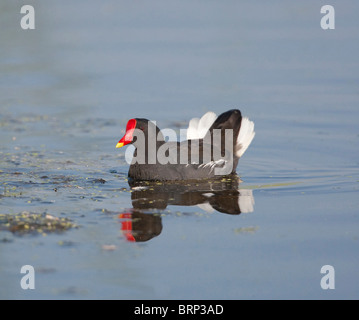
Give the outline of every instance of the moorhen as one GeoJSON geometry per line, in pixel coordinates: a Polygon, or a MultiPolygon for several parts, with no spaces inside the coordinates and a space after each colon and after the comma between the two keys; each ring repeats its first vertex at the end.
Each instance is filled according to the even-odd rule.
{"type": "Polygon", "coordinates": [[[179,142],[175,141],[166,141],[163,134],[154,122],[141,118],[130,119],[127,124],[125,135],[117,144],[116,149],[132,143],[135,147],[134,155],[128,173],[129,178],[134,180],[155,181],[200,179],[216,178],[234,174],[240,157],[242,156],[254,138],[254,123],[247,118],[242,116],[237,108],[223,113],[217,117],[213,112],[207,112],[201,119],[195,118],[190,121],[187,131],[187,140],[179,142]]]}

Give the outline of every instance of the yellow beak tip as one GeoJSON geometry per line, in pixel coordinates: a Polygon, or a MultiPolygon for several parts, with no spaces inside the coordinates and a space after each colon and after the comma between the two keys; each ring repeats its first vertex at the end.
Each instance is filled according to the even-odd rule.
{"type": "Polygon", "coordinates": [[[117,142],[116,148],[120,148],[124,146],[124,144],[119,142],[118,144],[117,142]]]}

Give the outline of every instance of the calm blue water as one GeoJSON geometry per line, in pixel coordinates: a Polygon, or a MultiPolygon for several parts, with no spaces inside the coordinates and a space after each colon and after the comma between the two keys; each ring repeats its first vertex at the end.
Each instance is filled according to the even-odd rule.
{"type": "MultiPolygon", "coordinates": [[[[358,57],[359,41],[358,3],[354,1],[330,1],[335,10],[336,30],[321,30],[321,1],[303,1],[299,3],[234,1],[179,1],[171,2],[89,1],[82,5],[67,1],[31,1],[35,9],[36,30],[21,30],[20,3],[4,0],[0,5],[0,89],[0,214],[10,216],[24,212],[49,214],[70,219],[80,227],[57,234],[21,235],[5,230],[0,231],[0,298],[5,299],[272,299],[358,299],[359,183],[359,62],[358,57]],[[129,118],[143,117],[155,120],[160,128],[186,128],[189,120],[211,110],[218,114],[235,107],[255,122],[256,137],[239,163],[237,171],[243,181],[238,188],[249,207],[246,213],[231,215],[212,208],[208,203],[179,205],[174,202],[172,193],[165,208],[136,210],[136,194],[127,183],[128,164],[124,160],[124,150],[115,148],[129,118]],[[129,242],[126,237],[127,222],[147,221],[142,230],[151,230],[148,241],[129,242]],[[22,290],[20,267],[27,264],[34,266],[36,274],[35,290],[22,290]],[[335,268],[335,290],[322,290],[320,283],[323,276],[319,271],[324,264],[335,268]]],[[[168,194],[155,190],[153,195],[141,196],[147,204],[162,200],[168,194]]]]}

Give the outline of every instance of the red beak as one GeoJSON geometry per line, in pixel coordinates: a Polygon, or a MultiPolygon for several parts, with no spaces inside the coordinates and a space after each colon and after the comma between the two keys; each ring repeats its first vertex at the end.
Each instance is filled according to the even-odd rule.
{"type": "Polygon", "coordinates": [[[133,138],[133,133],[136,127],[137,121],[134,119],[130,119],[127,124],[126,127],[126,132],[122,139],[117,143],[116,148],[120,148],[132,142],[133,138]]]}

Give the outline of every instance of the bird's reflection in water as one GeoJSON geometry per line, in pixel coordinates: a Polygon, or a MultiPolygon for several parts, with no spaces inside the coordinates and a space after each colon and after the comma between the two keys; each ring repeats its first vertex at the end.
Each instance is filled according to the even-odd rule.
{"type": "Polygon", "coordinates": [[[131,188],[131,196],[133,208],[126,212],[119,214],[121,221],[121,228],[127,240],[139,242],[147,241],[159,235],[162,230],[162,222],[160,214],[150,210],[164,210],[168,205],[183,206],[198,206],[202,209],[208,212],[216,211],[228,214],[236,215],[253,211],[254,201],[252,190],[239,188],[241,181],[237,175],[232,175],[225,178],[214,180],[204,180],[178,181],[168,182],[128,181],[131,188]]]}

